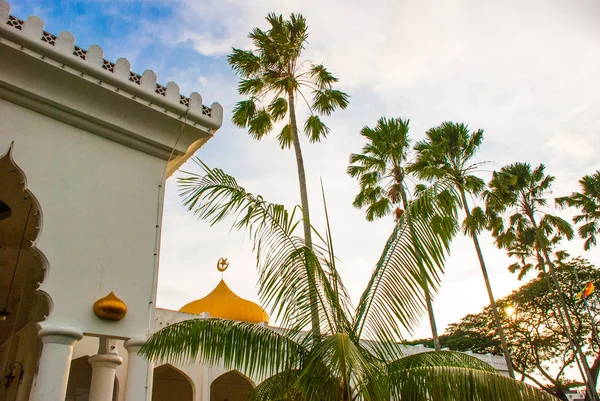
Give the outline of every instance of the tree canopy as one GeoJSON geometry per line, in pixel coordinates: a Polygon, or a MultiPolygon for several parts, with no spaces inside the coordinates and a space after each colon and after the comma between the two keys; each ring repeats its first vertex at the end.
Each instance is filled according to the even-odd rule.
{"type": "MultiPolygon", "coordinates": [[[[553,295],[554,287],[547,273],[542,273],[509,295],[497,301],[499,308],[505,311],[501,315],[515,370],[521,376],[521,380],[529,380],[554,395],[566,401],[564,393],[569,386],[583,386],[568,376],[570,369],[576,368],[575,353],[569,342],[562,323],[556,311],[556,302],[553,295]]],[[[600,313],[595,293],[588,301],[591,315],[582,301],[576,296],[586,282],[600,283],[600,271],[584,259],[576,258],[568,260],[560,259],[555,261],[557,274],[577,330],[578,337],[583,339],[585,352],[596,381],[600,367],[600,349],[592,325],[599,323],[600,313]]],[[[486,307],[482,312],[465,316],[459,322],[449,325],[444,335],[440,336],[441,345],[452,350],[501,355],[502,351],[490,308],[486,307]]],[[[431,340],[419,340],[414,342],[427,345],[431,340]]]]}

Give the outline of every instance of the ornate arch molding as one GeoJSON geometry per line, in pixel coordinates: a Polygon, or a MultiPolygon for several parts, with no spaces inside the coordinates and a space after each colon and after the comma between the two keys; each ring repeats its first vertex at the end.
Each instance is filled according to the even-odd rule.
{"type": "MultiPolygon", "coordinates": [[[[42,214],[40,205],[36,197],[27,187],[27,179],[24,172],[15,161],[13,157],[14,142],[12,142],[6,151],[0,157],[0,180],[2,184],[0,191],[0,199],[10,207],[10,215],[0,222],[8,232],[16,233],[5,238],[0,246],[7,248],[15,248],[17,255],[12,262],[6,266],[2,266],[10,280],[19,275],[19,266],[28,262],[30,267],[26,278],[29,285],[33,285],[34,297],[42,300],[47,304],[43,309],[43,315],[39,317],[41,322],[51,313],[53,307],[51,297],[39,287],[44,280],[48,271],[48,261],[42,251],[35,246],[42,227],[42,214]],[[20,255],[18,251],[23,243],[20,255]]],[[[0,308],[4,308],[6,299],[0,299],[0,308]]]]}
{"type": "Polygon", "coordinates": [[[248,384],[252,386],[252,388],[256,388],[256,385],[253,380],[250,379],[250,378],[239,371],[234,369],[223,373],[213,380],[213,383],[218,380],[224,377],[225,375],[234,374],[240,377],[245,380],[248,384]]]}
{"type": "Polygon", "coordinates": [[[191,389],[191,394],[192,400],[196,400],[196,384],[192,378],[188,374],[182,370],[169,363],[167,363],[154,367],[155,379],[156,377],[156,369],[168,369],[176,373],[186,380],[189,385],[191,389]]]}

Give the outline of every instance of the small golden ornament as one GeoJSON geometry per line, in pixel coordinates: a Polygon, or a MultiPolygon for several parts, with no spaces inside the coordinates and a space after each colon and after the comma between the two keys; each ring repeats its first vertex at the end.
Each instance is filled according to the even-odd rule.
{"type": "Polygon", "coordinates": [[[218,260],[217,265],[217,269],[219,272],[223,272],[229,267],[229,263],[227,259],[222,257],[218,260]]]}
{"type": "Polygon", "coordinates": [[[99,299],[95,302],[93,306],[93,310],[96,316],[103,319],[113,320],[117,321],[121,319],[126,315],[127,311],[127,307],[125,303],[114,294],[114,292],[110,292],[107,296],[99,299]]]}

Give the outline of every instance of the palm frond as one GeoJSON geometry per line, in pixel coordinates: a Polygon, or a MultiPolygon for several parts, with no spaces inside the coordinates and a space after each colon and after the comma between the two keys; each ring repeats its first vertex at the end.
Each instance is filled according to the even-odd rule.
{"type": "Polygon", "coordinates": [[[297,369],[291,369],[273,375],[260,383],[254,390],[249,397],[249,401],[302,401],[306,400],[298,387],[297,382],[301,371],[297,369]]]}
{"type": "Polygon", "coordinates": [[[334,400],[347,399],[349,394],[360,394],[363,400],[383,400],[388,399],[389,395],[387,377],[387,373],[383,365],[354,339],[346,333],[336,333],[326,338],[312,349],[307,359],[307,363],[300,377],[299,384],[300,388],[311,388],[310,393],[306,394],[311,399],[330,399],[334,400]],[[337,388],[322,380],[324,370],[332,377],[338,378],[339,384],[337,388]],[[324,394],[328,396],[321,398],[324,394]]]}
{"type": "Polygon", "coordinates": [[[226,369],[236,369],[249,376],[258,375],[266,375],[279,371],[293,369],[301,365],[307,354],[305,349],[289,335],[280,334],[269,328],[261,325],[231,320],[212,318],[201,318],[187,320],[170,325],[153,334],[141,348],[141,354],[150,360],[176,364],[182,364],[198,362],[209,364],[217,364],[222,363],[226,369]]]}
{"type": "Polygon", "coordinates": [[[288,111],[288,103],[286,99],[281,97],[273,100],[270,104],[268,109],[270,114],[274,121],[278,121],[285,117],[288,111]]]}
{"type": "Polygon", "coordinates": [[[233,70],[243,78],[253,77],[261,68],[260,61],[259,57],[255,55],[252,51],[233,48],[232,53],[228,55],[227,60],[233,70]]]}
{"type": "Polygon", "coordinates": [[[318,88],[322,89],[327,88],[331,88],[334,83],[338,82],[338,79],[331,74],[322,63],[317,65],[312,65],[310,69],[310,75],[313,79],[316,84],[318,88]]]}
{"type": "Polygon", "coordinates": [[[238,91],[240,94],[256,96],[262,91],[265,85],[265,82],[259,78],[250,78],[248,79],[243,79],[239,81],[238,87],[238,91]]]}
{"type": "Polygon", "coordinates": [[[456,367],[474,369],[494,373],[498,373],[492,366],[474,357],[461,352],[451,351],[436,351],[434,352],[423,352],[404,357],[389,363],[388,369],[392,375],[397,372],[409,369],[428,367],[456,367]]]}
{"type": "Polygon", "coordinates": [[[248,126],[248,133],[253,137],[260,140],[263,136],[269,133],[273,128],[273,121],[269,112],[265,109],[258,109],[253,118],[249,121],[248,126]]]}
{"type": "Polygon", "coordinates": [[[337,298],[332,298],[331,277],[337,275],[335,269],[326,263],[328,259],[327,252],[323,253],[317,248],[308,248],[301,237],[296,235],[295,231],[301,219],[296,217],[296,208],[290,214],[283,205],[272,204],[248,192],[238,184],[236,180],[219,169],[210,169],[198,159],[194,159],[205,174],[187,173],[185,177],[179,179],[180,194],[184,197],[184,204],[200,218],[215,224],[230,216],[234,217],[233,226],[238,229],[247,228],[254,242],[257,255],[257,265],[259,276],[259,296],[284,327],[297,330],[308,327],[316,310],[320,320],[331,333],[334,329],[339,305],[349,303],[349,296],[339,282],[337,298]]]}
{"type": "Polygon", "coordinates": [[[465,235],[471,236],[473,232],[478,234],[483,230],[489,226],[489,221],[488,217],[485,213],[481,207],[475,207],[471,210],[470,217],[466,217],[462,225],[462,230],[465,235]]]}
{"type": "Polygon", "coordinates": [[[466,400],[489,401],[558,401],[555,397],[546,392],[524,383],[499,374],[470,368],[439,366],[441,367],[422,367],[400,371],[391,378],[392,386],[392,399],[407,401],[435,400],[440,401],[462,401],[466,400]]]}
{"type": "Polygon", "coordinates": [[[470,131],[468,126],[462,123],[444,122],[440,125],[430,129],[426,132],[426,139],[416,143],[414,149],[417,153],[417,157],[407,170],[422,179],[429,181],[445,178],[453,179],[465,191],[477,194],[483,190],[485,182],[472,174],[478,164],[470,162],[483,140],[483,130],[470,131]]]}
{"type": "Polygon", "coordinates": [[[290,124],[286,124],[282,129],[280,133],[277,137],[277,139],[279,143],[281,148],[284,149],[288,148],[291,146],[293,139],[293,133],[290,124]]]}
{"type": "Polygon", "coordinates": [[[257,112],[257,106],[253,98],[242,101],[240,101],[236,104],[233,110],[233,115],[232,120],[236,126],[241,127],[247,127],[250,123],[255,117],[257,112]]]}
{"type": "Polygon", "coordinates": [[[320,114],[329,116],[334,111],[338,108],[345,109],[349,103],[348,95],[338,90],[330,89],[323,89],[314,91],[312,108],[320,114]]]}
{"type": "MultiPolygon", "coordinates": [[[[545,166],[541,164],[533,170],[530,164],[517,162],[503,167],[498,171],[494,173],[489,185],[489,190],[485,191],[484,196],[486,203],[486,213],[489,218],[489,226],[499,248],[504,248],[509,256],[518,258],[520,262],[512,264],[509,268],[510,271],[519,273],[519,278],[523,277],[531,270],[535,268],[543,270],[543,263],[539,263],[539,256],[545,248],[549,250],[565,238],[570,239],[574,237],[574,230],[568,222],[558,216],[543,212],[544,207],[547,203],[546,195],[550,190],[554,177],[545,174],[545,166]]],[[[557,199],[558,204],[569,202],[566,200],[557,199]]]]}
{"type": "Polygon", "coordinates": [[[581,213],[573,217],[573,222],[577,224],[585,223],[578,227],[578,233],[581,238],[585,239],[584,250],[588,250],[597,244],[596,235],[600,234],[600,170],[594,174],[584,176],[579,182],[581,188],[581,192],[573,192],[570,196],[560,197],[555,199],[557,205],[564,207],[568,206],[577,208],[581,213]]]}
{"type": "Polygon", "coordinates": [[[369,282],[361,297],[355,316],[353,335],[376,341],[372,344],[381,353],[387,355],[399,355],[397,341],[402,338],[401,329],[411,331],[425,309],[424,292],[425,284],[431,293],[437,290],[450,243],[458,228],[454,212],[457,196],[454,192],[452,183],[448,181],[440,181],[427,190],[423,190],[399,220],[386,244],[369,282]],[[413,232],[408,228],[409,215],[413,232]]]}
{"type": "Polygon", "coordinates": [[[311,143],[316,143],[327,137],[328,132],[329,134],[329,129],[321,120],[317,115],[311,115],[306,119],[304,126],[304,131],[306,135],[311,143]]]}

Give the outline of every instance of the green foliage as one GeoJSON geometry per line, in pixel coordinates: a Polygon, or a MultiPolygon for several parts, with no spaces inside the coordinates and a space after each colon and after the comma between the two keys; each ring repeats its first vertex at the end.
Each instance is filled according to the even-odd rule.
{"type": "Polygon", "coordinates": [[[480,195],[485,187],[485,182],[473,174],[481,163],[475,163],[471,161],[483,141],[483,130],[470,131],[468,126],[461,123],[445,122],[437,127],[432,128],[427,131],[425,140],[420,141],[415,144],[416,157],[413,163],[407,166],[407,171],[421,179],[429,181],[444,180],[452,182],[459,195],[454,205],[456,214],[461,207],[468,213],[462,225],[462,231],[467,235],[474,237],[487,225],[487,218],[479,207],[469,210],[469,206],[466,202],[466,194],[480,195]]]}
{"type": "Polygon", "coordinates": [[[422,400],[434,395],[438,401],[474,399],[487,401],[492,393],[501,394],[504,400],[550,400],[545,394],[521,383],[510,381],[483,364],[463,355],[448,353],[410,357],[406,360],[396,360],[401,354],[399,327],[410,331],[421,312],[422,281],[426,280],[432,285],[438,283],[450,236],[440,235],[457,229],[455,219],[446,215],[456,201],[451,186],[442,182],[423,190],[400,219],[377,264],[370,282],[354,312],[336,269],[330,230],[324,238],[316,233],[322,243],[313,248],[305,246],[303,239],[293,234],[300,221],[281,205],[272,204],[240,187],[234,178],[217,169],[210,169],[198,161],[204,171],[202,175],[190,173],[179,181],[185,205],[199,217],[215,224],[229,217],[233,219],[233,228],[247,229],[256,246],[260,297],[276,312],[283,324],[276,330],[259,325],[213,318],[188,320],[168,326],[153,335],[142,348],[141,353],[149,359],[177,363],[196,361],[213,364],[219,363],[248,375],[272,375],[255,389],[252,400],[326,400],[337,401],[358,400],[381,401],[399,397],[403,400],[422,400]],[[410,239],[406,227],[409,220],[415,224],[418,240],[410,239]],[[415,261],[416,248],[424,258],[426,275],[415,261]],[[316,331],[311,315],[315,309],[320,320],[316,331]]]}
{"type": "Polygon", "coordinates": [[[389,366],[389,370],[392,372],[400,371],[406,369],[418,369],[426,367],[437,367],[441,365],[448,367],[468,368],[475,369],[491,373],[496,373],[496,370],[488,364],[472,356],[462,353],[450,351],[438,351],[436,352],[425,352],[411,355],[392,362],[389,366]]]}
{"type": "Polygon", "coordinates": [[[520,280],[533,269],[543,271],[545,267],[543,256],[544,249],[550,250],[564,238],[571,239],[574,235],[573,230],[569,223],[558,216],[546,213],[548,201],[547,196],[551,189],[551,185],[554,180],[553,176],[544,174],[545,167],[542,163],[536,168],[532,170],[528,163],[516,163],[502,167],[499,172],[494,172],[493,177],[489,184],[489,190],[485,191],[486,211],[489,217],[489,225],[498,247],[506,249],[509,256],[516,257],[518,262],[508,267],[511,272],[518,272],[520,280]]]}
{"type": "Polygon", "coordinates": [[[478,198],[486,186],[484,181],[478,177],[474,173],[481,164],[470,161],[475,155],[483,140],[483,130],[470,131],[467,125],[461,123],[443,122],[440,126],[432,128],[426,132],[426,139],[417,143],[414,148],[417,154],[416,159],[408,169],[420,178],[425,180],[432,181],[446,179],[451,181],[460,195],[460,200],[456,204],[456,208],[462,207],[466,215],[463,225],[463,232],[471,237],[477,254],[494,318],[496,331],[499,335],[510,377],[514,378],[511,360],[497,307],[482,250],[479,241],[479,233],[487,224],[487,217],[478,206],[471,211],[467,197],[468,193],[478,198]]]}
{"type": "Polygon", "coordinates": [[[313,64],[301,61],[301,57],[308,38],[306,19],[301,14],[291,14],[289,20],[284,20],[282,16],[271,13],[265,18],[269,24],[269,30],[254,28],[249,35],[254,48],[250,50],[233,49],[227,60],[231,67],[240,77],[238,88],[239,94],[251,97],[237,103],[234,109],[232,120],[236,126],[249,128],[249,134],[258,140],[272,131],[275,123],[288,116],[290,127],[284,129],[278,138],[282,148],[289,147],[292,142],[290,136],[298,135],[295,123],[296,104],[291,102],[303,99],[310,113],[303,125],[304,132],[311,142],[317,142],[326,137],[329,130],[319,119],[319,115],[329,115],[337,109],[345,109],[349,103],[349,95],[332,87],[338,80],[321,64],[313,64]],[[313,94],[312,103],[308,103],[302,91],[304,88],[313,94]]]}
{"type": "Polygon", "coordinates": [[[281,334],[261,325],[231,320],[212,318],[200,318],[187,320],[170,325],[167,330],[161,330],[151,337],[143,346],[141,352],[150,359],[159,360],[173,364],[183,364],[195,361],[201,361],[211,364],[223,363],[225,369],[238,369],[249,375],[265,375],[275,372],[300,366],[302,359],[306,357],[305,350],[293,335],[289,333],[281,334]],[[254,359],[259,359],[264,362],[260,364],[255,363],[254,359]]]}
{"type": "MultiPolygon", "coordinates": [[[[498,305],[501,309],[511,306],[515,311],[514,315],[501,314],[515,370],[525,378],[531,380],[549,392],[562,398],[566,389],[572,385],[572,381],[565,377],[568,370],[575,365],[575,354],[564,331],[562,320],[557,311],[554,286],[546,273],[540,273],[538,277],[533,279],[506,297],[498,300],[498,305]]],[[[557,277],[564,292],[568,307],[577,329],[576,335],[585,341],[586,355],[595,361],[592,367],[596,376],[600,367],[599,348],[592,329],[592,324],[598,324],[600,316],[597,307],[591,308],[592,316],[589,315],[582,301],[576,299],[576,295],[581,289],[582,283],[590,281],[600,285],[600,271],[583,259],[562,260],[563,254],[555,261],[557,277]]],[[[465,316],[457,323],[449,325],[444,335],[440,337],[443,346],[458,351],[469,351],[480,353],[502,354],[499,337],[496,333],[491,309],[487,306],[482,312],[465,316]]],[[[591,302],[596,303],[597,299],[594,294],[591,302]]],[[[413,343],[428,343],[421,340],[413,343]]]]}
{"type": "Polygon", "coordinates": [[[181,194],[184,198],[184,204],[200,218],[208,220],[212,225],[230,216],[235,216],[234,227],[239,229],[247,228],[255,246],[259,276],[259,295],[263,304],[271,306],[271,312],[285,326],[298,330],[307,326],[313,309],[318,310],[319,317],[331,333],[335,329],[333,313],[340,308],[349,308],[349,297],[344,287],[339,285],[335,294],[329,287],[331,278],[338,275],[329,262],[328,255],[306,247],[303,239],[295,234],[295,230],[300,221],[296,216],[296,207],[290,214],[283,205],[271,204],[260,197],[247,192],[243,187],[239,186],[234,178],[217,169],[210,169],[198,159],[194,159],[204,171],[204,175],[188,173],[186,177],[180,179],[181,194]],[[317,292],[317,298],[309,296],[313,290],[317,292]]]}
{"type": "Polygon", "coordinates": [[[386,244],[369,282],[361,297],[355,316],[355,337],[362,337],[375,341],[373,346],[382,354],[389,354],[397,351],[392,345],[402,336],[401,329],[411,329],[417,322],[424,307],[423,288],[427,287],[432,291],[436,291],[442,274],[445,258],[449,249],[450,241],[457,229],[456,222],[452,210],[455,197],[452,192],[452,187],[443,181],[420,194],[412,203],[410,208],[400,218],[386,244]],[[407,224],[410,218],[412,228],[407,224]]]}
{"type": "Polygon", "coordinates": [[[479,194],[485,187],[485,182],[473,174],[480,164],[471,162],[483,140],[483,130],[470,132],[468,126],[462,123],[444,122],[440,126],[429,129],[426,133],[426,139],[415,144],[414,148],[417,153],[415,161],[407,169],[422,179],[429,181],[445,178],[453,180],[459,188],[468,193],[479,194]]]}
{"type": "Polygon", "coordinates": [[[581,238],[585,239],[584,249],[588,250],[597,245],[596,235],[600,234],[600,170],[594,174],[584,176],[579,182],[582,192],[573,192],[570,196],[557,198],[556,201],[558,205],[578,208],[581,213],[573,217],[573,222],[576,224],[584,223],[578,227],[578,233],[581,238]]]}
{"type": "Polygon", "coordinates": [[[284,118],[287,113],[288,109],[288,103],[286,99],[280,97],[272,101],[268,109],[271,114],[271,116],[274,121],[278,121],[284,118]]]}
{"type": "Polygon", "coordinates": [[[310,142],[315,143],[326,137],[329,131],[329,129],[320,119],[317,115],[312,115],[305,120],[304,130],[308,137],[310,142]]]}
{"type": "Polygon", "coordinates": [[[544,393],[535,388],[496,373],[491,373],[468,368],[439,366],[434,368],[420,368],[403,371],[393,378],[394,383],[393,399],[405,401],[438,400],[458,401],[469,400],[487,401],[508,400],[539,400],[552,401],[557,399],[547,393],[544,393]]]}
{"type": "Polygon", "coordinates": [[[470,400],[489,401],[515,399],[528,400],[532,399],[552,401],[556,399],[548,394],[542,394],[538,390],[498,374],[492,367],[476,358],[465,354],[449,351],[421,353],[405,357],[390,364],[389,367],[394,399],[419,401],[424,400],[451,400],[455,401],[470,400]]]}
{"type": "Polygon", "coordinates": [[[397,218],[401,213],[396,212],[402,209],[401,193],[404,189],[406,176],[404,170],[410,143],[409,134],[409,120],[403,120],[399,118],[393,118],[389,119],[381,117],[374,128],[364,127],[360,133],[367,141],[363,147],[361,153],[350,155],[350,164],[347,169],[349,175],[359,180],[360,189],[354,200],[353,205],[358,208],[366,207],[366,217],[369,222],[393,213],[397,218]]]}

